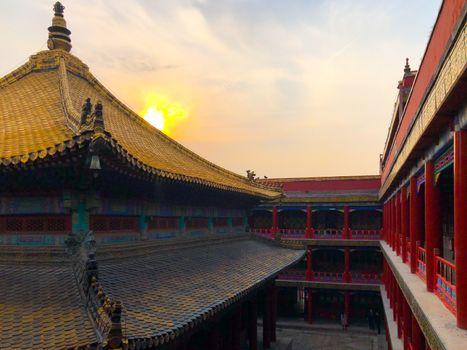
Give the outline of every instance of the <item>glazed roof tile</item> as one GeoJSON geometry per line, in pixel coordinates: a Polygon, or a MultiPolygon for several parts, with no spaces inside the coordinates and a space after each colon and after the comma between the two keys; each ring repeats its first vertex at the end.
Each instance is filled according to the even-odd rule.
{"type": "Polygon", "coordinates": [[[228,304],[237,298],[303,257],[304,251],[286,249],[250,240],[241,241],[173,251],[160,252],[153,255],[139,257],[121,261],[106,261],[100,264],[100,283],[113,300],[120,300],[124,306],[125,327],[129,338],[147,338],[160,336],[185,326],[192,320],[202,317],[223,304],[228,304]]]}
{"type": "MultiPolygon", "coordinates": [[[[304,251],[287,249],[251,240],[241,240],[180,249],[170,249],[143,255],[121,258],[113,258],[99,262],[99,283],[111,299],[121,301],[123,306],[122,329],[131,349],[136,344],[161,344],[160,338],[166,341],[192,327],[194,323],[212,315],[257,287],[303,257],[304,251]]],[[[0,344],[12,349],[35,348],[47,349],[74,348],[97,345],[105,335],[98,335],[79,295],[79,289],[70,265],[62,262],[28,265],[15,263],[0,263],[0,344]]]]}
{"type": "Polygon", "coordinates": [[[79,112],[86,98],[90,97],[93,104],[102,101],[105,126],[105,139],[125,158],[134,165],[152,174],[182,181],[196,183],[271,199],[280,196],[278,192],[218,166],[202,158],[153,127],[121,102],[104,87],[90,72],[87,66],[76,57],[62,50],[49,50],[33,55],[28,62],[0,80],[0,123],[2,127],[0,134],[0,165],[25,163],[60,152],[82,142],[85,134],[80,125],[81,116],[79,112]]]}
{"type": "Polygon", "coordinates": [[[76,287],[72,270],[69,264],[52,265],[46,264],[25,265],[0,263],[0,349],[59,349],[79,347],[97,343],[97,337],[92,323],[82,302],[78,291],[76,287]]]}

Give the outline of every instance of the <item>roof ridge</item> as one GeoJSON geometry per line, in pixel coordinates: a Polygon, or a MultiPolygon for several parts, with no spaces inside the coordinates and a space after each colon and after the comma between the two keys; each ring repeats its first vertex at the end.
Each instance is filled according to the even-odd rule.
{"type": "MultiPolygon", "coordinates": [[[[224,175],[241,181],[248,185],[264,189],[270,190],[270,187],[269,187],[257,182],[251,182],[246,177],[224,168],[200,156],[183,145],[174,139],[165,134],[154,127],[121,101],[107,88],[91,73],[89,69],[77,71],[72,67],[69,70],[84,79],[106,97],[109,99],[112,104],[118,108],[133,121],[137,123],[156,136],[160,138],[165,142],[177,148],[194,160],[201,162],[224,175]]],[[[64,54],[74,57],[74,56],[68,53],[64,54]]]]}
{"type": "Polygon", "coordinates": [[[59,67],[58,72],[60,91],[61,100],[65,116],[65,125],[70,128],[75,135],[79,135],[80,123],[80,115],[78,111],[74,107],[71,98],[69,88],[66,65],[62,56],[59,59],[59,67]]]}

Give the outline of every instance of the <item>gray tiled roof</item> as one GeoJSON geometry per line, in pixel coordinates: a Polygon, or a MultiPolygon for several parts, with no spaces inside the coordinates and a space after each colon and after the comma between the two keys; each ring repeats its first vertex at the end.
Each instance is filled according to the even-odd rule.
{"type": "MultiPolygon", "coordinates": [[[[148,344],[156,344],[174,337],[193,325],[194,321],[206,318],[233,302],[302,257],[303,251],[291,250],[251,240],[243,240],[181,249],[157,251],[147,255],[103,260],[99,265],[99,283],[111,299],[121,301],[123,306],[123,331],[130,343],[146,339],[148,344]]],[[[71,267],[67,264],[42,264],[28,265],[0,263],[0,344],[9,348],[65,348],[97,343],[96,333],[81,300],[71,267]]]]}

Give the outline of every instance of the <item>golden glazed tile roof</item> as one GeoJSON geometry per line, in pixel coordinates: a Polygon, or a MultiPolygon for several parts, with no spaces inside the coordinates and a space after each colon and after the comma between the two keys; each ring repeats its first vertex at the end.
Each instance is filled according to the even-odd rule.
{"type": "Polygon", "coordinates": [[[128,161],[135,166],[153,174],[186,182],[196,183],[231,191],[240,192],[269,199],[276,198],[281,194],[260,184],[253,183],[244,177],[222,168],[202,158],[156,129],[127,107],[108,91],[89,71],[88,67],[74,56],[62,50],[49,50],[33,55],[27,63],[6,76],[0,79],[0,122],[2,126],[0,133],[0,165],[7,165],[30,162],[77,146],[93,136],[80,127],[81,108],[86,98],[90,97],[93,104],[100,100],[103,106],[103,116],[105,124],[105,132],[101,136],[128,161]]]}

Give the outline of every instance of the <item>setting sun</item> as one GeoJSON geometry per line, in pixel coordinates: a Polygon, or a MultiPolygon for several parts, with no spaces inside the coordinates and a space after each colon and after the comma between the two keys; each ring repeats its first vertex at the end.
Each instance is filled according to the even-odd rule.
{"type": "Polygon", "coordinates": [[[173,128],[188,115],[187,108],[170,100],[165,96],[153,94],[149,94],[145,99],[145,109],[141,114],[144,119],[159,130],[167,134],[170,134],[173,128]]]}
{"type": "Polygon", "coordinates": [[[161,112],[157,111],[154,107],[150,107],[147,111],[143,117],[145,120],[155,127],[160,130],[164,130],[165,121],[164,117],[161,112]]]}

